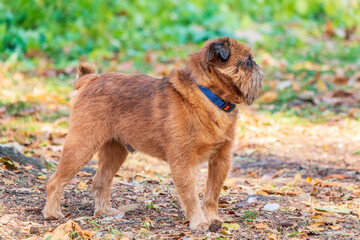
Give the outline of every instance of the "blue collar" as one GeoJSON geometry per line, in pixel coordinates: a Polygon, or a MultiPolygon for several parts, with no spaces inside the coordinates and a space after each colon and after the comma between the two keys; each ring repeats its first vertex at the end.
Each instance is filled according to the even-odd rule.
{"type": "Polygon", "coordinates": [[[199,85],[194,81],[199,88],[204,94],[205,96],[222,110],[226,112],[227,114],[231,116],[235,116],[238,112],[238,111],[235,105],[227,102],[221,99],[214,94],[210,89],[203,87],[199,85]],[[230,114],[234,109],[236,110],[234,114],[230,114]]]}

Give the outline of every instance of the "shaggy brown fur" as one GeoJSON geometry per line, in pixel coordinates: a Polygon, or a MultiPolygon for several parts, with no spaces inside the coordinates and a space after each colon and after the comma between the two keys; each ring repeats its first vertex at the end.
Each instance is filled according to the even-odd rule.
{"type": "Polygon", "coordinates": [[[263,74],[260,67],[253,62],[251,50],[248,46],[228,37],[207,41],[202,48],[189,56],[188,62],[184,68],[174,70],[166,77],[159,79],[144,75],[133,75],[118,73],[96,74],[93,65],[79,64],[79,77],[74,85],[78,92],[74,100],[70,121],[70,127],[58,168],[49,181],[47,188],[47,201],[43,213],[45,218],[58,218],[64,216],[60,211],[60,201],[65,187],[72,178],[92,157],[95,153],[99,151],[99,168],[94,178],[93,187],[95,198],[95,212],[101,211],[102,214],[110,215],[117,214],[118,210],[111,207],[110,192],[112,178],[126,159],[128,152],[134,149],[164,160],[169,163],[176,188],[186,215],[190,222],[191,229],[203,229],[219,218],[217,209],[219,193],[230,168],[231,162],[231,149],[234,138],[236,117],[229,115],[220,109],[203,94],[195,83],[208,88],[220,98],[230,103],[249,105],[259,96],[262,90],[263,74]],[[195,181],[197,165],[206,160],[209,164],[207,187],[201,208],[195,181]]]}

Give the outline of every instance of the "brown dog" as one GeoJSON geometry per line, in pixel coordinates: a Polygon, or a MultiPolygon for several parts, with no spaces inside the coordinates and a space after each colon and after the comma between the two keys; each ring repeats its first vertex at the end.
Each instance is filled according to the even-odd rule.
{"type": "Polygon", "coordinates": [[[112,178],[126,159],[129,151],[137,150],[167,161],[170,167],[176,188],[186,215],[190,222],[191,229],[203,229],[216,220],[220,220],[217,209],[219,193],[230,168],[231,162],[231,149],[234,138],[236,118],[233,113],[238,110],[236,108],[228,113],[237,104],[248,105],[258,98],[262,91],[263,74],[260,67],[252,60],[253,56],[250,48],[246,45],[228,37],[224,37],[206,42],[203,48],[190,55],[185,68],[175,69],[166,77],[159,79],[144,75],[131,75],[119,73],[96,74],[94,66],[84,63],[79,65],[79,74],[73,88],[79,90],[73,102],[73,107],[70,119],[70,127],[58,168],[49,181],[47,187],[47,200],[43,213],[45,218],[58,218],[64,216],[60,211],[60,202],[65,186],[73,177],[92,157],[95,153],[99,151],[99,167],[93,181],[93,190],[95,197],[95,211],[107,215],[115,215],[119,211],[111,207],[110,194],[112,178]],[[202,161],[208,161],[209,167],[207,185],[202,209],[196,187],[195,177],[197,166],[202,161]],[[220,109],[200,88],[206,88],[226,103],[220,109]]]}

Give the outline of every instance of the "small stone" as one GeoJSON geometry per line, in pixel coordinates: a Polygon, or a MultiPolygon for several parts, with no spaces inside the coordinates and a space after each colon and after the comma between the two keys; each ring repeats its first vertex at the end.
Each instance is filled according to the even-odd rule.
{"type": "Polygon", "coordinates": [[[217,232],[221,227],[221,222],[217,220],[216,220],[212,222],[209,227],[209,231],[212,232],[217,232]]]}
{"type": "Polygon", "coordinates": [[[3,215],[0,219],[0,223],[4,225],[8,224],[11,219],[11,216],[8,214],[3,215]]]}
{"type": "Polygon", "coordinates": [[[268,204],[264,205],[263,210],[268,211],[275,211],[279,209],[280,207],[281,206],[277,203],[266,203],[268,204]]]}

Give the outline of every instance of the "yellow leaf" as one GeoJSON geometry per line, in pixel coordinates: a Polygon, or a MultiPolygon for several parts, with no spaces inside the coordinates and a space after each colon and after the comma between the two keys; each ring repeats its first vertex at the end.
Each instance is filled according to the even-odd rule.
{"type": "Polygon", "coordinates": [[[269,236],[269,240],[276,240],[277,239],[277,235],[274,233],[270,233],[269,236]]]}
{"type": "Polygon", "coordinates": [[[43,179],[41,180],[47,179],[47,175],[40,175],[39,174],[38,179],[43,179]]]}
{"type": "Polygon", "coordinates": [[[14,183],[14,181],[13,180],[3,179],[4,184],[7,185],[13,185],[14,183]]]}
{"type": "Polygon", "coordinates": [[[340,230],[341,228],[341,226],[337,225],[329,225],[329,229],[330,228],[333,230],[340,230]]]}
{"type": "Polygon", "coordinates": [[[261,102],[267,103],[271,103],[275,101],[278,97],[278,93],[275,91],[269,91],[267,92],[266,92],[262,95],[261,100],[261,102]]]}
{"type": "Polygon", "coordinates": [[[318,91],[320,92],[324,92],[328,90],[327,86],[326,85],[323,81],[319,79],[320,80],[317,80],[316,86],[318,91]]]}
{"type": "Polygon", "coordinates": [[[311,183],[312,179],[309,175],[306,179],[307,184],[308,183],[311,183]]]}
{"type": "Polygon", "coordinates": [[[294,179],[295,183],[296,183],[303,178],[302,177],[302,176],[300,172],[296,173],[296,175],[294,177],[294,179]]]}
{"type": "Polygon", "coordinates": [[[223,228],[227,228],[229,230],[239,230],[240,228],[240,226],[236,223],[228,224],[230,223],[222,223],[221,227],[223,228]]]}
{"type": "Polygon", "coordinates": [[[80,181],[77,187],[79,190],[86,190],[87,189],[87,185],[82,181],[80,181]]]}
{"type": "Polygon", "coordinates": [[[221,195],[223,196],[227,196],[229,193],[223,188],[221,188],[221,195]]]}
{"type": "Polygon", "coordinates": [[[267,224],[263,223],[259,223],[255,225],[255,228],[260,229],[268,229],[269,228],[267,224]]]}

